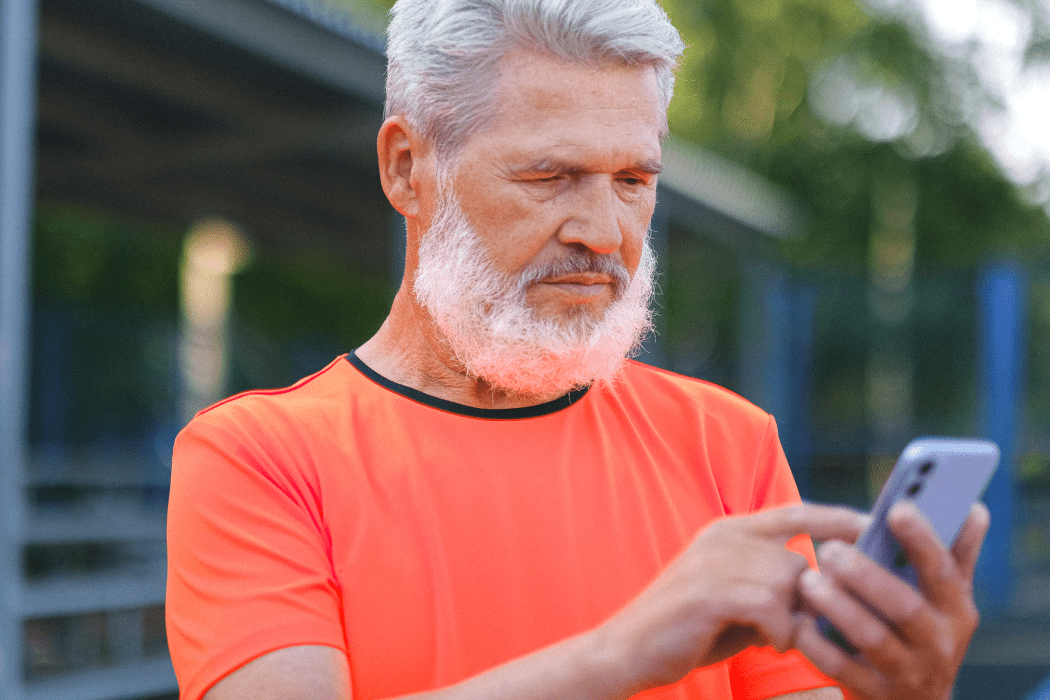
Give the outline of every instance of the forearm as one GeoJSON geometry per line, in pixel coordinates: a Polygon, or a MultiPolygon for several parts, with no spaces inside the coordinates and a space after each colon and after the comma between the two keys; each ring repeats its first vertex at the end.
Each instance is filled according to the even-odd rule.
{"type": "MultiPolygon", "coordinates": [[[[507,663],[449,687],[400,697],[394,700],[539,700],[572,698],[576,700],[610,700],[627,698],[655,684],[638,681],[632,659],[626,659],[601,636],[603,631],[570,639],[507,663]]],[[[280,649],[253,660],[217,683],[207,694],[205,700],[352,700],[349,667],[345,654],[339,649],[322,646],[297,646],[280,649]]],[[[843,700],[837,688],[822,688],[781,696],[782,700],[843,700]]]]}
{"type": "MultiPolygon", "coordinates": [[[[448,687],[401,697],[397,700],[564,700],[618,700],[629,697],[648,686],[637,680],[624,655],[599,630],[566,640],[504,664],[448,687]]],[[[223,678],[207,694],[204,700],[352,700],[349,664],[344,652],[336,648],[323,646],[296,646],[276,650],[252,661],[223,678]]]]}
{"type": "MultiPolygon", "coordinates": [[[[439,690],[403,697],[397,700],[560,700],[570,698],[577,700],[609,700],[627,698],[654,685],[643,680],[645,669],[628,659],[611,642],[600,639],[603,631],[593,634],[583,635],[544,649],[478,675],[454,686],[439,690]]],[[[835,686],[801,691],[779,696],[772,700],[843,700],[842,691],[835,686]]]]}
{"type": "Polygon", "coordinates": [[[622,645],[612,640],[600,629],[558,643],[489,670],[455,685],[439,690],[404,697],[399,700],[552,700],[618,700],[632,696],[651,685],[644,680],[644,670],[629,662],[622,645]]]}

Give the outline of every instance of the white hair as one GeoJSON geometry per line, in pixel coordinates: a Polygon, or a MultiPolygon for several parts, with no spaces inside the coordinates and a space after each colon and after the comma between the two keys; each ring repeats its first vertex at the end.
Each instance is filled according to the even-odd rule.
{"type": "Polygon", "coordinates": [[[387,71],[385,116],[404,115],[411,125],[434,143],[440,157],[454,154],[469,135],[479,132],[494,115],[495,84],[501,59],[516,47],[537,50],[576,64],[599,65],[653,66],[665,111],[673,94],[674,72],[685,44],[656,0],[399,0],[392,9],[387,34],[387,71]]]}

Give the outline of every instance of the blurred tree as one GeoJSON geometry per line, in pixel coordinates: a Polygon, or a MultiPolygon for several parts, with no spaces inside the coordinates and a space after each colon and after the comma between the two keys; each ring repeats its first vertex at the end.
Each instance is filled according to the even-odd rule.
{"type": "Polygon", "coordinates": [[[861,271],[870,265],[872,229],[877,226],[875,196],[886,184],[906,180],[914,183],[914,264],[919,267],[969,265],[993,249],[1014,245],[1035,253],[1046,244],[1050,231],[1044,211],[1031,203],[1003,176],[967,126],[968,117],[993,97],[986,92],[970,63],[946,60],[915,28],[914,14],[873,15],[851,0],[711,0],[705,3],[666,0],[666,6],[689,44],[671,114],[672,129],[706,147],[729,156],[790,189],[811,211],[813,226],[807,238],[787,245],[787,251],[800,262],[836,263],[861,271]]]}
{"type": "Polygon", "coordinates": [[[39,206],[36,212],[33,265],[34,298],[41,302],[53,305],[89,305],[101,310],[123,307],[174,320],[178,303],[177,264],[181,231],[174,227],[147,226],[137,222],[120,220],[89,210],[53,204],[39,206]],[[144,228],[154,235],[142,236],[144,228]]]}

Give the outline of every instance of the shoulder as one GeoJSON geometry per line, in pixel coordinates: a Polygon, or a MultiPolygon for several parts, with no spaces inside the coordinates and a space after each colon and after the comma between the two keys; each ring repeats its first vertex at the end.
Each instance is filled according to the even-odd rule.
{"type": "Polygon", "coordinates": [[[253,390],[234,395],[198,412],[188,426],[187,430],[202,429],[209,426],[250,431],[279,432],[283,430],[299,430],[306,426],[328,421],[344,406],[347,395],[352,391],[353,373],[344,356],[340,356],[319,371],[306,377],[287,387],[272,389],[253,390]]]}
{"type": "Polygon", "coordinates": [[[707,381],[689,377],[632,360],[627,363],[621,377],[613,391],[631,401],[645,407],[646,411],[670,418],[678,416],[708,421],[715,420],[722,423],[765,430],[771,418],[767,412],[733,391],[707,381]]]}
{"type": "Polygon", "coordinates": [[[316,373],[307,376],[287,387],[246,391],[229,397],[202,410],[195,415],[194,421],[214,421],[244,413],[291,414],[317,408],[333,401],[340,395],[344,395],[351,375],[345,355],[337,358],[316,373]]]}
{"type": "Polygon", "coordinates": [[[661,465],[679,461],[708,494],[717,493],[723,513],[745,513],[767,504],[798,500],[790,491],[790,474],[786,471],[775,422],[770,414],[734,392],[706,381],[695,379],[635,362],[630,362],[616,385],[596,397],[607,412],[601,416],[602,422],[641,437],[649,452],[664,451],[660,456],[661,465]],[[766,497],[771,490],[776,491],[775,497],[766,497]],[[613,416],[623,416],[618,423],[613,416]]]}
{"type": "Polygon", "coordinates": [[[225,503],[228,497],[254,489],[269,493],[281,493],[284,500],[291,499],[307,509],[315,508],[321,484],[332,477],[334,465],[346,464],[348,426],[352,423],[349,395],[363,390],[355,385],[354,370],[341,356],[318,372],[282,389],[251,391],[236,395],[199,412],[176,438],[172,458],[172,497],[182,501],[208,499],[225,503]]]}
{"type": "Polygon", "coordinates": [[[347,422],[347,398],[354,390],[352,369],[343,355],[319,371],[285,388],[244,392],[221,401],[199,412],[181,432],[175,442],[174,469],[190,469],[189,463],[211,461],[216,457],[258,467],[265,463],[292,464],[327,447],[347,422]]]}

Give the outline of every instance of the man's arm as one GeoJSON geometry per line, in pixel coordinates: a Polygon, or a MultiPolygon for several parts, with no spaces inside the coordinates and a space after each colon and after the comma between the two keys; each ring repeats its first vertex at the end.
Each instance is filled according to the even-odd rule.
{"type": "MultiPolygon", "coordinates": [[[[206,696],[206,700],[237,700],[250,697],[256,700],[313,700],[317,698],[349,698],[349,671],[346,659],[342,652],[331,647],[315,646],[299,646],[280,650],[259,658],[215,686],[206,696]]],[[[838,688],[819,688],[778,696],[770,700],[842,700],[843,696],[838,688]]]]}
{"type": "MultiPolygon", "coordinates": [[[[987,509],[977,505],[950,553],[917,513],[895,511],[889,523],[920,575],[921,593],[842,543],[824,548],[824,573],[810,574],[803,558],[782,548],[790,535],[806,531],[821,541],[837,537],[852,542],[864,524],[861,517],[847,510],[803,505],[718,522],[703,532],[674,564],[635,601],[597,630],[528,655],[448,688],[412,696],[413,700],[592,700],[614,700],[681,679],[690,669],[722,660],[752,644],[770,644],[782,650],[795,645],[820,669],[866,700],[946,700],[978,620],[972,597],[972,575],[989,521],[987,509]],[[800,593],[811,610],[827,616],[871,661],[865,664],[850,658],[818,633],[811,617],[796,611],[796,595],[800,593]],[[879,613],[889,624],[870,613],[866,606],[879,613]]],[[[229,675],[208,693],[207,700],[350,700],[349,666],[342,652],[324,647],[296,647],[265,655],[229,675]]],[[[795,695],[793,700],[837,698],[831,688],[795,695]]]]}
{"type": "Polygon", "coordinates": [[[204,700],[348,700],[352,697],[348,662],[344,653],[334,647],[305,645],[285,648],[264,655],[251,661],[218,682],[204,696],[204,700]]]}
{"type": "MultiPolygon", "coordinates": [[[[793,536],[807,532],[819,539],[841,538],[852,542],[866,522],[864,517],[848,509],[811,505],[801,505],[718,521],[703,531],[674,563],[636,599],[599,628],[527,655],[450,687],[413,696],[414,700],[565,700],[614,700],[628,697],[647,689],[676,682],[695,668],[719,662],[754,644],[769,644],[783,651],[793,646],[802,615],[796,609],[799,574],[808,567],[805,558],[783,546],[793,536]]],[[[351,687],[349,666],[342,651],[327,647],[304,646],[278,650],[252,661],[220,681],[206,696],[207,700],[349,700],[351,687]]]]}
{"type": "MultiPolygon", "coordinates": [[[[620,668],[591,637],[574,638],[519,659],[445,689],[403,697],[402,700],[469,700],[526,698],[540,700],[626,698],[631,694],[618,691],[620,668]]],[[[276,651],[254,660],[217,683],[205,696],[205,700],[347,700],[351,699],[349,667],[344,653],[334,648],[317,646],[298,646],[276,651]]]]}

